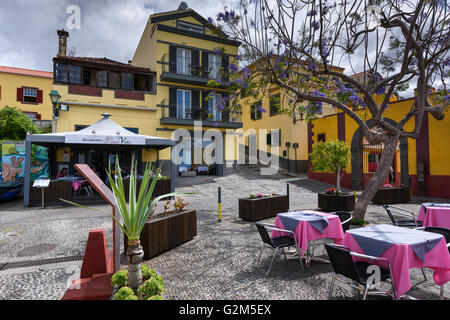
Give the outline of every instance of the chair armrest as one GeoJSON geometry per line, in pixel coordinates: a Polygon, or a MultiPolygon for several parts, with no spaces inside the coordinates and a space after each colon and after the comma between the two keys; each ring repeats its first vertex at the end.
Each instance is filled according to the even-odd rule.
{"type": "Polygon", "coordinates": [[[273,227],[267,226],[266,229],[274,231],[283,232],[290,233],[294,234],[295,237],[295,235],[296,234],[292,231],[287,230],[278,228],[277,227],[273,227]]]}
{"type": "Polygon", "coordinates": [[[341,225],[345,224],[346,223],[351,222],[351,221],[353,218],[351,215],[350,218],[342,222],[341,221],[341,225]]]}
{"type": "Polygon", "coordinates": [[[366,259],[370,260],[379,261],[383,261],[389,263],[388,259],[381,257],[377,257],[361,254],[354,252],[350,252],[351,255],[357,257],[366,259]]]}

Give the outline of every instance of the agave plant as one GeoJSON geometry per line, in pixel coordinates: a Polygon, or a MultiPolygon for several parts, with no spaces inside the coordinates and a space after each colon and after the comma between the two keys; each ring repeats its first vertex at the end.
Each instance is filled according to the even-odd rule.
{"type": "Polygon", "coordinates": [[[161,170],[161,165],[152,179],[150,177],[151,167],[147,164],[145,170],[144,176],[141,182],[139,193],[137,190],[137,166],[133,156],[130,174],[128,205],[123,184],[123,179],[118,159],[116,156],[115,167],[115,177],[112,177],[111,164],[106,171],[107,175],[110,182],[122,223],[115,216],[114,218],[128,239],[128,248],[127,252],[128,268],[128,286],[137,292],[138,287],[142,284],[141,263],[143,259],[143,250],[140,243],[140,235],[148,218],[153,214],[159,200],[172,196],[176,196],[182,194],[177,192],[162,195],[154,198],[152,196],[156,184],[161,170]]]}

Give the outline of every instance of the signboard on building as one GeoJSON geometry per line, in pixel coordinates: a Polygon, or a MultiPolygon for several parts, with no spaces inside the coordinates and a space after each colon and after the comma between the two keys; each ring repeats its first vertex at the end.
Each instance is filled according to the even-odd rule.
{"type": "Polygon", "coordinates": [[[94,135],[90,136],[86,135],[77,135],[66,135],[65,143],[82,144],[100,144],[123,145],[145,145],[145,137],[141,136],[108,136],[94,135]]]}

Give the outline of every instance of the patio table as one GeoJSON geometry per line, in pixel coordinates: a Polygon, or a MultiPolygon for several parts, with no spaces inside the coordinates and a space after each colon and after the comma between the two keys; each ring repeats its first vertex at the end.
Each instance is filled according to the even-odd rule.
{"type": "Polygon", "coordinates": [[[417,218],[418,221],[422,221],[424,227],[431,226],[442,227],[450,229],[450,204],[444,203],[423,203],[420,208],[418,217],[417,218]]]}
{"type": "MultiPolygon", "coordinates": [[[[386,258],[390,262],[392,273],[394,286],[397,292],[397,297],[399,297],[408,291],[411,287],[410,273],[409,270],[413,268],[422,268],[426,267],[434,270],[433,278],[437,285],[442,285],[450,280],[450,256],[443,235],[417,230],[381,224],[362,228],[353,229],[346,232],[342,244],[354,252],[373,256],[386,258]]],[[[387,267],[377,263],[379,265],[386,268],[387,267]]]]}
{"type": "MultiPolygon", "coordinates": [[[[306,210],[302,211],[296,211],[284,213],[279,213],[276,218],[275,224],[278,228],[293,231],[296,237],[298,246],[301,250],[302,258],[308,249],[308,242],[314,240],[326,238],[333,239],[335,243],[340,243],[344,238],[344,234],[339,217],[338,216],[310,210],[306,210]]],[[[292,235],[284,232],[272,231],[272,238],[280,236],[292,235]]]]}
{"type": "Polygon", "coordinates": [[[65,177],[61,178],[56,179],[58,180],[67,181],[71,181],[72,183],[73,190],[76,191],[80,188],[82,184],[83,178],[79,177],[65,177]]]}

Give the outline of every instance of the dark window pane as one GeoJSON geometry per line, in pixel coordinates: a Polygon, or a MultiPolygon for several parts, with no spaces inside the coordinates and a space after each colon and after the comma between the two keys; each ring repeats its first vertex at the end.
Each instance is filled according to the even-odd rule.
{"type": "Polygon", "coordinates": [[[109,80],[110,88],[119,88],[121,87],[121,83],[120,74],[119,72],[110,72],[109,75],[109,80]]]}
{"type": "Polygon", "coordinates": [[[70,69],[69,78],[69,82],[72,83],[81,84],[81,67],[79,66],[72,66],[71,64],[70,69]]]}
{"type": "Polygon", "coordinates": [[[122,73],[121,76],[121,88],[124,89],[132,89],[132,77],[131,73],[122,73]]]}
{"type": "Polygon", "coordinates": [[[55,80],[59,82],[68,82],[68,65],[64,64],[56,63],[55,68],[56,68],[55,73],[55,80]]]}
{"type": "Polygon", "coordinates": [[[102,87],[107,87],[107,71],[105,70],[99,70],[101,71],[97,71],[97,86],[102,87]]]}

